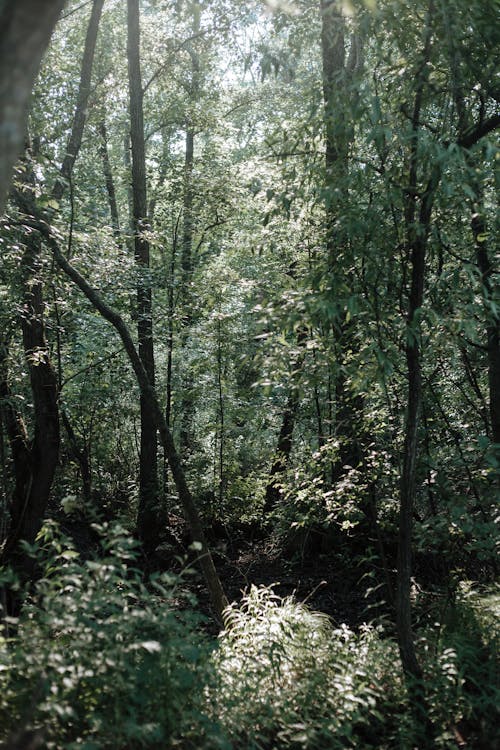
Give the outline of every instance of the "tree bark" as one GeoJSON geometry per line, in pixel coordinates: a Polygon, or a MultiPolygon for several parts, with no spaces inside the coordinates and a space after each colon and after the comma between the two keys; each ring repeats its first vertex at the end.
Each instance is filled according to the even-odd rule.
{"type": "MultiPolygon", "coordinates": [[[[21,321],[24,349],[29,372],[34,408],[34,433],[31,441],[23,423],[10,404],[7,411],[7,430],[10,442],[15,474],[15,486],[10,509],[10,524],[2,554],[2,562],[16,560],[16,566],[29,575],[32,569],[29,561],[22,556],[17,560],[19,540],[33,544],[42,524],[59,456],[60,435],[58,405],[58,390],[57,377],[51,362],[45,331],[42,284],[39,278],[40,269],[41,237],[30,233],[26,241],[26,247],[21,263],[23,298],[21,321]]],[[[9,388],[5,380],[3,389],[9,388]]]]}
{"type": "Polygon", "coordinates": [[[99,150],[102,162],[107,194],[114,237],[118,248],[121,249],[123,245],[121,236],[118,207],[117,205],[115,185],[109,157],[108,146],[108,137],[105,116],[104,113],[98,127],[101,141],[99,150]]]}
{"type": "Polygon", "coordinates": [[[47,46],[65,0],[0,0],[0,207],[0,216],[4,213],[6,197],[14,164],[23,147],[26,131],[26,124],[31,94],[44,52],[47,46]]]}
{"type": "Polygon", "coordinates": [[[418,682],[422,680],[422,671],[416,655],[412,627],[411,594],[412,548],[412,528],[416,486],[416,476],[419,450],[418,429],[422,397],[419,311],[423,304],[426,250],[435,190],[440,177],[440,168],[436,166],[418,211],[418,147],[420,120],[427,74],[428,61],[430,56],[432,0],[427,17],[420,65],[417,74],[413,111],[408,173],[408,186],[405,204],[405,223],[407,250],[410,258],[411,272],[411,285],[408,302],[406,326],[406,355],[408,382],[407,411],[405,425],[405,439],[400,494],[396,606],[396,617],[399,650],[404,671],[412,679],[418,682]]]}
{"type": "MultiPolygon", "coordinates": [[[[350,53],[346,55],[346,24],[339,0],[321,0],[321,36],[325,137],[325,182],[326,244],[329,272],[334,280],[340,280],[345,273],[338,259],[349,247],[349,238],[343,230],[338,228],[338,220],[348,195],[349,151],[354,137],[350,108],[353,91],[349,89],[349,84],[362,65],[361,40],[356,34],[352,34],[350,53]]],[[[340,456],[333,469],[333,481],[337,482],[344,473],[346,465],[356,467],[362,460],[360,437],[362,430],[363,398],[351,392],[345,372],[345,365],[352,338],[352,323],[347,323],[345,311],[340,310],[333,331],[336,351],[337,371],[335,380],[336,418],[335,432],[340,439],[340,456]]]]}
{"type": "Polygon", "coordinates": [[[280,486],[285,471],[289,462],[293,443],[293,433],[299,402],[299,390],[297,385],[293,385],[291,389],[283,413],[282,422],[272,465],[269,474],[268,482],[266,487],[264,507],[263,511],[265,517],[278,505],[281,493],[280,486]]]}
{"type": "Polygon", "coordinates": [[[201,547],[198,559],[205,578],[214,613],[219,622],[223,622],[223,612],[228,602],[211,556],[197,509],[187,483],[181,461],[153,386],[149,380],[148,375],[127,327],[120,315],[104,301],[96,291],[69,262],[62,252],[48,224],[37,217],[33,206],[26,206],[27,217],[34,216],[33,220],[26,219],[26,225],[36,229],[41,233],[49,246],[59,267],[80,289],[95,308],[116,330],[121,339],[137,380],[141,395],[147,403],[153,415],[160,437],[161,443],[166,453],[179,498],[194,541],[199,543],[201,547]]]}
{"type": "Polygon", "coordinates": [[[73,170],[81,145],[85,123],[87,118],[87,109],[91,88],[91,79],[95,49],[100,20],[104,3],[104,0],[94,0],[87,30],[80,74],[80,79],[77,100],[70,137],[66,148],[66,152],[55,184],[52,193],[55,200],[60,200],[71,177],[73,170]]]}
{"type": "MultiPolygon", "coordinates": [[[[140,23],[139,0],[127,0],[128,41],[127,50],[128,59],[130,126],[132,159],[132,187],[134,250],[138,272],[137,301],[138,351],[149,381],[154,389],[155,376],[152,312],[152,291],[149,277],[150,257],[149,243],[145,235],[149,227],[147,200],[142,82],[140,60],[140,23]]],[[[139,495],[139,507],[137,521],[138,533],[147,554],[152,554],[159,543],[159,530],[157,507],[158,498],[157,455],[157,427],[150,402],[141,391],[141,417],[139,495]]]]}
{"type": "Polygon", "coordinates": [[[266,488],[263,512],[265,517],[276,507],[280,499],[281,491],[280,485],[289,461],[293,445],[293,433],[299,405],[300,395],[299,383],[305,357],[305,347],[307,336],[307,330],[304,326],[297,331],[297,345],[301,351],[294,357],[291,368],[292,372],[292,380],[286,404],[283,412],[281,426],[266,488]]]}
{"type": "MultiPolygon", "coordinates": [[[[19,484],[14,493],[11,515],[11,524],[2,556],[4,560],[14,553],[18,543],[22,539],[32,544],[42,524],[59,456],[60,434],[57,376],[52,364],[45,331],[43,289],[41,278],[41,237],[30,233],[26,240],[26,249],[21,262],[23,294],[23,313],[21,319],[24,348],[28,364],[34,405],[34,436],[31,442],[25,441],[25,450],[19,451],[19,436],[16,445],[12,444],[13,458],[21,463],[15,470],[19,484]]],[[[76,160],[81,143],[85,122],[97,33],[104,0],[94,0],[86,37],[77,104],[66,155],[51,194],[58,200],[62,197],[76,160]]],[[[34,179],[29,153],[24,165],[25,196],[15,192],[17,202],[21,209],[27,199],[29,205],[34,202],[34,179]]]]}
{"type": "MultiPolygon", "coordinates": [[[[186,348],[189,342],[189,335],[193,320],[193,292],[191,288],[194,270],[193,245],[194,225],[193,202],[194,198],[193,179],[195,135],[195,127],[189,112],[186,125],[185,150],[183,205],[183,219],[181,253],[181,292],[182,320],[181,341],[182,347],[186,348]]],[[[182,385],[180,411],[180,449],[189,452],[193,450],[194,416],[194,398],[193,375],[189,366],[184,366],[182,376],[182,385]]],[[[200,63],[198,55],[190,44],[187,49],[191,59],[191,79],[189,91],[189,105],[196,104],[199,95],[200,85],[200,63]]],[[[201,10],[199,0],[194,0],[191,5],[192,19],[192,36],[194,37],[199,33],[201,20],[201,10]]]]}

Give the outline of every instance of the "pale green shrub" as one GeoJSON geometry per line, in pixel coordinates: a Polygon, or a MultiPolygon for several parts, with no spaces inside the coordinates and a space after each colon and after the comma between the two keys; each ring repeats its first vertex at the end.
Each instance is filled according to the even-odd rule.
{"type": "MultiPolygon", "coordinates": [[[[218,719],[238,748],[296,747],[331,749],[349,747],[372,747],[373,737],[389,739],[397,715],[404,706],[404,690],[401,680],[397,650],[393,641],[381,639],[378,629],[366,627],[357,635],[345,626],[334,628],[326,616],[312,611],[290,598],[279,599],[269,589],[252,587],[240,607],[233,606],[228,612],[225,631],[220,635],[218,651],[214,653],[217,684],[208,691],[208,702],[213,716],[218,719]],[[384,713],[387,706],[393,716],[384,713]]],[[[387,746],[379,741],[378,748],[387,746]]]]}

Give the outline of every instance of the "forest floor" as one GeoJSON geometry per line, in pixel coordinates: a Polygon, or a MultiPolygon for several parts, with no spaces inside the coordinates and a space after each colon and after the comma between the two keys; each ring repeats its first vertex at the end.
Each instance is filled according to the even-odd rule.
{"type": "MultiPolygon", "coordinates": [[[[327,614],[336,627],[344,623],[355,629],[380,614],[380,608],[367,593],[368,583],[360,586],[360,579],[365,571],[362,566],[354,566],[347,572],[333,556],[324,554],[302,556],[298,553],[287,557],[281,548],[270,538],[231,545],[231,549],[214,549],[214,559],[229,601],[238,603],[252,585],[270,587],[277,596],[282,598],[292,596],[298,601],[306,604],[311,609],[327,614]]],[[[199,580],[196,592],[201,609],[208,611],[208,600],[203,582],[199,580]]]]}
{"type": "MultiPolygon", "coordinates": [[[[265,537],[260,529],[257,536],[239,531],[233,534],[216,534],[209,541],[215,564],[230,603],[238,603],[252,585],[270,587],[279,598],[291,596],[311,609],[327,614],[335,627],[345,624],[352,629],[389,613],[383,599],[385,586],[380,586],[381,570],[377,576],[379,585],[374,587],[374,567],[363,554],[356,557],[346,555],[346,550],[323,550],[318,539],[296,536],[294,544],[285,544],[271,532],[265,537]]],[[[170,572],[178,572],[188,566],[196,571],[198,567],[189,547],[189,542],[184,520],[174,516],[170,521],[173,532],[163,553],[153,565],[153,569],[170,572]]],[[[91,556],[97,540],[87,524],[66,522],[63,526],[83,558],[91,556]]],[[[196,595],[200,611],[211,619],[208,593],[202,575],[197,573],[191,578],[186,578],[187,587],[196,595]]],[[[149,566],[139,558],[139,565],[146,570],[149,566]]]]}

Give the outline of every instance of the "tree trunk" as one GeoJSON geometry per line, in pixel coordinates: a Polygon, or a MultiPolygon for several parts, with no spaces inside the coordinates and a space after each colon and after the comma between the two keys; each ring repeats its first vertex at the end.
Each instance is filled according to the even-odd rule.
{"type": "MultiPolygon", "coordinates": [[[[2,555],[2,562],[14,560],[18,554],[17,546],[21,539],[32,545],[42,524],[59,456],[60,435],[58,407],[58,387],[56,374],[51,363],[45,332],[42,286],[39,276],[40,270],[41,237],[30,233],[26,241],[26,248],[21,263],[23,295],[23,307],[21,321],[24,349],[29,372],[34,408],[34,434],[31,442],[21,419],[9,405],[8,410],[7,429],[9,436],[16,480],[10,511],[10,525],[2,555]]],[[[25,573],[31,573],[31,564],[23,556],[15,564],[25,573]]],[[[8,387],[6,381],[2,386],[4,390],[8,387]]]]}
{"type": "MultiPolygon", "coordinates": [[[[195,127],[190,113],[188,113],[186,128],[184,176],[183,209],[183,222],[181,252],[181,295],[182,317],[181,345],[184,349],[188,346],[190,331],[193,319],[192,311],[193,293],[191,288],[194,270],[193,245],[194,224],[193,205],[194,194],[193,185],[194,152],[195,136],[195,127]]],[[[192,372],[190,366],[184,366],[181,379],[182,385],[180,411],[180,449],[189,453],[193,448],[194,416],[194,392],[192,372]]],[[[191,62],[191,78],[189,94],[189,105],[196,104],[199,95],[200,83],[200,67],[198,55],[190,44],[188,50],[191,62]]],[[[201,10],[199,0],[194,0],[191,5],[192,17],[192,34],[194,38],[199,32],[201,20],[201,10]]]]}
{"type": "MultiPolygon", "coordinates": [[[[16,445],[12,444],[13,458],[21,463],[15,470],[17,482],[12,505],[10,528],[3,554],[3,560],[12,554],[21,538],[32,544],[42,524],[59,456],[60,432],[58,405],[58,386],[57,377],[51,362],[43,318],[44,310],[43,289],[41,279],[41,237],[31,234],[26,239],[26,249],[21,262],[22,283],[24,292],[23,312],[21,320],[24,348],[28,364],[34,405],[34,436],[31,442],[24,441],[25,448],[20,450],[21,432],[16,439],[16,445]]],[[[77,104],[66,155],[51,195],[59,201],[62,196],[73,169],[82,140],[98,26],[104,0],[94,0],[86,37],[77,104]]],[[[26,202],[31,205],[34,199],[34,176],[28,158],[24,164],[26,189],[24,198],[19,192],[15,193],[19,207],[23,210],[26,202]]]]}
{"type": "MultiPolygon", "coordinates": [[[[334,281],[340,281],[345,273],[337,258],[349,248],[349,237],[338,225],[338,219],[348,196],[348,170],[349,152],[353,139],[352,116],[350,112],[352,93],[349,89],[349,83],[362,66],[360,39],[353,33],[349,57],[347,59],[345,38],[346,26],[340,3],[336,0],[321,0],[321,40],[325,131],[326,245],[329,271],[334,281]]],[[[334,327],[334,336],[337,365],[335,384],[336,408],[336,421],[335,432],[340,440],[340,456],[333,469],[332,476],[334,483],[341,479],[346,465],[354,467],[358,466],[362,459],[360,436],[362,432],[363,398],[352,393],[347,381],[345,366],[352,338],[353,324],[348,324],[345,312],[339,310],[339,318],[334,327]]]]}
{"type": "Polygon", "coordinates": [[[128,329],[120,315],[110,307],[71,264],[66,259],[48,225],[36,217],[36,211],[28,211],[28,215],[35,216],[33,221],[26,220],[27,225],[40,231],[51,249],[58,265],[80,289],[95,308],[114,327],[121,339],[137,380],[142,397],[147,403],[153,415],[160,437],[161,443],[166,453],[181,505],[195,542],[199,542],[201,549],[198,557],[206,582],[214,612],[219,622],[223,620],[223,612],[228,603],[210,553],[197,509],[187,483],[181,461],[153,386],[149,380],[148,375],[128,329]]]}
{"type": "Polygon", "coordinates": [[[26,131],[26,123],[32,89],[45,51],[65,0],[0,0],[0,27],[1,31],[0,44],[0,216],[4,213],[6,198],[13,166],[23,147],[26,131]]]}
{"type": "Polygon", "coordinates": [[[299,405],[300,392],[299,387],[300,376],[305,357],[304,349],[307,337],[307,330],[304,326],[297,331],[297,344],[300,350],[293,360],[291,368],[292,372],[292,381],[282,418],[282,422],[266,488],[263,512],[265,517],[277,506],[281,493],[280,485],[289,462],[293,444],[293,433],[299,405]]]}
{"type": "Polygon", "coordinates": [[[87,107],[91,89],[91,78],[98,31],[104,0],[93,0],[91,14],[87,30],[80,74],[80,79],[77,100],[70,137],[66,149],[66,153],[63,160],[58,177],[52,191],[53,196],[56,200],[60,200],[71,177],[73,170],[81,145],[85,123],[87,118],[87,107]]]}
{"type": "MultiPolygon", "coordinates": [[[[134,251],[138,271],[137,302],[138,352],[149,381],[153,389],[155,382],[152,311],[152,292],[149,274],[150,260],[150,246],[145,234],[149,228],[147,202],[143,107],[143,94],[140,61],[140,23],[139,0],[128,0],[128,44],[127,49],[128,59],[131,150],[132,154],[132,180],[134,251]]],[[[157,504],[158,500],[157,453],[157,429],[151,405],[141,392],[140,412],[141,416],[139,495],[139,506],[137,522],[138,533],[147,554],[152,554],[159,543],[159,530],[157,504]]]]}
{"type": "Polygon", "coordinates": [[[284,472],[288,465],[293,443],[293,433],[299,402],[299,390],[297,385],[292,385],[285,408],[283,412],[282,421],[276,449],[270,471],[265,493],[264,516],[266,516],[278,505],[281,492],[280,484],[283,478],[284,472]]]}
{"type": "Polygon", "coordinates": [[[92,500],[92,478],[89,443],[85,440],[81,441],[76,434],[65,410],[61,408],[61,419],[68,438],[70,449],[74,459],[78,465],[82,484],[83,497],[89,508],[92,500]]]}
{"type": "Polygon", "coordinates": [[[101,140],[99,149],[102,162],[107,194],[113,232],[118,249],[122,249],[122,242],[115,186],[108,150],[108,140],[105,116],[104,113],[98,127],[101,140]]]}
{"type": "Polygon", "coordinates": [[[419,345],[420,329],[418,314],[423,302],[427,243],[435,189],[440,177],[439,167],[435,168],[433,176],[421,201],[420,210],[418,214],[418,145],[420,121],[424,89],[428,75],[427,66],[430,54],[431,28],[431,7],[426,22],[421,63],[417,75],[412,120],[412,138],[410,144],[408,184],[405,206],[405,224],[407,248],[410,257],[411,271],[411,286],[409,294],[406,327],[406,356],[408,379],[408,392],[402,477],[401,477],[399,523],[396,605],[396,617],[399,649],[404,671],[414,681],[419,682],[422,677],[422,671],[416,656],[412,628],[411,598],[412,546],[412,527],[416,486],[416,476],[419,448],[418,433],[419,419],[422,397],[421,370],[421,357],[419,345]]]}
{"type": "Polygon", "coordinates": [[[410,285],[406,321],[406,353],[408,388],[403,464],[400,489],[399,530],[397,559],[396,620],[399,651],[409,691],[409,698],[415,721],[416,740],[420,748],[434,748],[434,730],[430,717],[422,669],[416,654],[412,625],[411,586],[412,560],[412,531],[416,490],[416,481],[419,456],[419,420],[422,403],[422,368],[420,347],[421,329],[419,315],[424,296],[426,253],[435,193],[441,178],[441,167],[439,161],[435,165],[425,188],[419,192],[419,156],[418,152],[420,123],[424,92],[426,86],[431,48],[433,0],[430,0],[424,31],[424,40],[420,65],[416,75],[415,95],[411,121],[412,133],[409,149],[408,187],[405,193],[405,207],[404,214],[407,250],[409,255],[411,270],[410,285]]]}

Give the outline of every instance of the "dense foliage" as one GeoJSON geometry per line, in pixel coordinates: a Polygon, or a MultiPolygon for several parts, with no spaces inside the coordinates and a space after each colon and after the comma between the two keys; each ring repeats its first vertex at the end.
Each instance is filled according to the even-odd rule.
{"type": "Polygon", "coordinates": [[[32,91],[25,149],[20,155],[0,229],[0,557],[1,573],[0,738],[16,746],[31,731],[35,747],[359,748],[494,747],[498,694],[497,562],[500,470],[500,304],[498,295],[499,87],[498,75],[499,17],[497,0],[276,0],[229,3],[224,0],[67,0],[32,91]]]}
{"type": "MultiPolygon", "coordinates": [[[[204,632],[187,585],[192,571],[187,567],[181,575],[153,575],[145,588],[134,545],[122,528],[95,527],[99,543],[94,559],[84,561],[52,524],[41,533],[38,563],[44,569],[17,622],[9,619],[0,642],[1,727],[13,737],[20,727],[35,726],[49,748],[240,748],[408,748],[413,746],[412,715],[397,656],[397,645],[381,626],[365,625],[356,633],[345,625],[334,627],[329,618],[288,597],[283,600],[266,587],[252,587],[239,605],[234,604],[226,613],[225,627],[214,644],[204,632]]],[[[497,668],[499,592],[480,593],[464,587],[440,626],[423,628],[418,645],[428,678],[432,718],[438,729],[434,747],[455,747],[458,722],[469,728],[475,747],[491,747],[494,742],[499,691],[494,682],[497,668]]]]}

